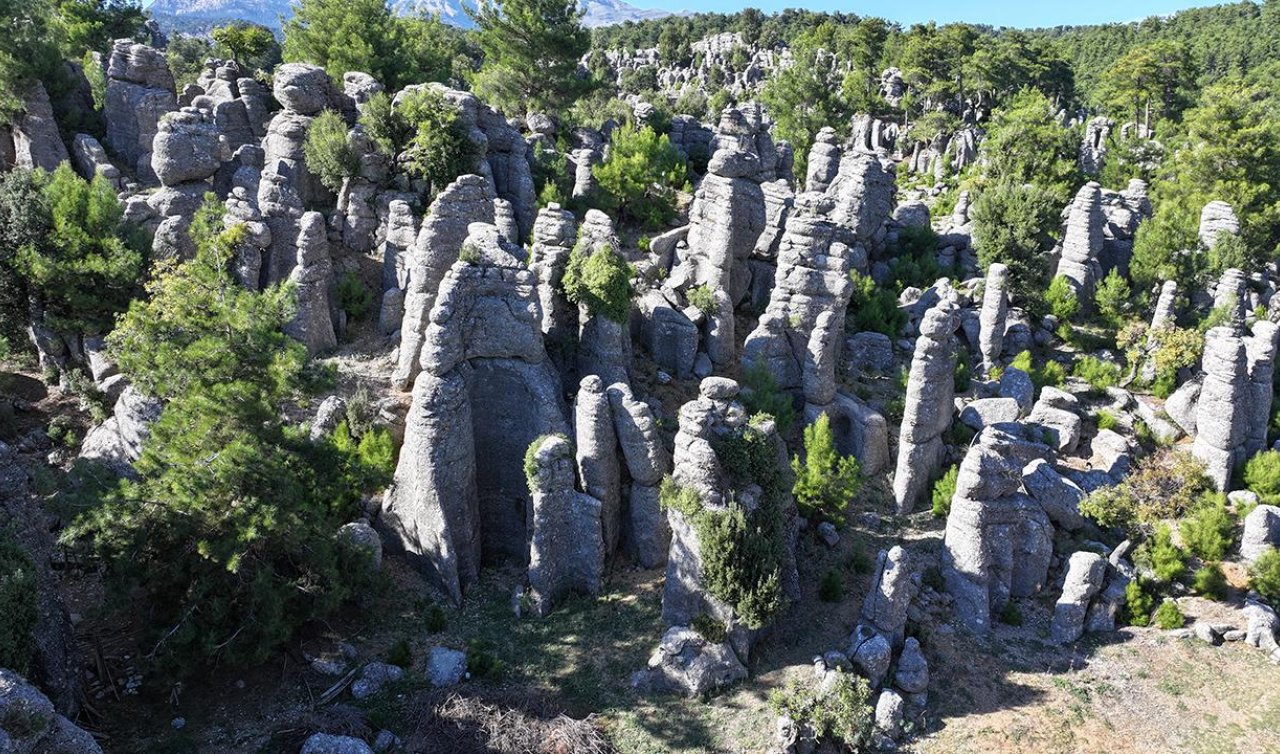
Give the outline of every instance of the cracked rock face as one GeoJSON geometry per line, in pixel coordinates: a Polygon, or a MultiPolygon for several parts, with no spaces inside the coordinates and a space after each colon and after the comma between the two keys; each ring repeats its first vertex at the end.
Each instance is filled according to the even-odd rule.
{"type": "Polygon", "coordinates": [[[16,167],[28,169],[40,168],[51,172],[70,157],[59,134],[49,97],[43,85],[37,81],[24,100],[22,112],[15,117],[12,126],[12,135],[14,151],[13,162],[16,167]]]}
{"type": "Polygon", "coordinates": [[[481,561],[528,563],[533,512],[522,466],[525,453],[535,438],[550,434],[570,435],[559,376],[544,350],[536,276],[523,264],[523,250],[507,242],[493,224],[473,223],[466,236],[467,258],[454,261],[443,278],[429,315],[421,349],[421,371],[413,381],[413,398],[406,421],[406,433],[392,487],[384,497],[379,525],[392,546],[400,550],[458,602],[464,589],[477,578],[481,561]]]}
{"type": "Polygon", "coordinates": [[[330,257],[324,217],[320,212],[306,212],[301,219],[301,228],[296,242],[297,264],[289,277],[297,289],[297,312],[293,320],[285,326],[285,332],[306,346],[311,356],[336,348],[337,342],[331,311],[331,289],[335,285],[333,266],[330,257]]]}
{"type": "Polygon", "coordinates": [[[1219,490],[1228,491],[1233,467],[1242,456],[1246,433],[1245,421],[1247,414],[1245,407],[1248,383],[1246,350],[1244,340],[1235,334],[1229,326],[1211,328],[1206,334],[1202,365],[1204,376],[1195,413],[1196,436],[1191,452],[1206,465],[1206,472],[1219,490]]]}
{"type": "Polygon", "coordinates": [[[127,164],[134,168],[135,174],[146,183],[158,180],[151,167],[152,143],[157,133],[160,119],[164,114],[176,110],[178,105],[174,82],[161,51],[129,40],[117,40],[112,48],[107,67],[107,86],[104,113],[107,125],[106,145],[127,164]]]}
{"type": "Polygon", "coordinates": [[[989,631],[992,611],[1001,609],[1009,598],[1035,595],[1044,587],[1052,555],[1053,527],[1042,506],[1022,491],[1022,470],[1030,461],[1051,457],[1048,447],[1021,437],[1019,426],[1006,424],[984,429],[974,441],[961,464],[944,537],[943,574],[947,591],[953,596],[956,615],[967,628],[979,634],[989,631]]]}
{"type": "Polygon", "coordinates": [[[955,354],[953,334],[957,326],[953,305],[945,300],[926,312],[921,323],[921,333],[916,343],[907,383],[903,418],[900,430],[897,466],[893,483],[894,496],[899,512],[911,512],[941,467],[945,445],[941,436],[950,427],[953,413],[955,354]]]}
{"type": "Polygon", "coordinates": [[[1104,241],[1103,229],[1105,220],[1101,207],[1101,191],[1098,183],[1090,182],[1077,191],[1069,212],[1056,275],[1066,277],[1071,283],[1082,303],[1092,301],[1094,287],[1101,277],[1101,271],[1098,260],[1104,241]]]}
{"type": "Polygon", "coordinates": [[[1008,306],[1008,297],[1006,291],[1008,275],[1008,266],[994,262],[987,271],[981,308],[979,314],[979,350],[982,357],[984,370],[989,371],[996,366],[1003,352],[1003,338],[1007,322],[1008,306]]]}
{"type": "Polygon", "coordinates": [[[596,498],[575,490],[574,448],[564,437],[548,436],[537,441],[532,451],[533,473],[529,480],[532,496],[532,536],[528,574],[536,612],[544,616],[555,603],[573,593],[597,595],[602,587],[606,548],[602,536],[602,502],[596,498]]]}
{"type": "Polygon", "coordinates": [[[1224,201],[1216,200],[1210,202],[1202,209],[1198,231],[1198,237],[1202,245],[1206,248],[1212,248],[1216,243],[1220,234],[1225,233],[1236,236],[1240,235],[1240,222],[1232,206],[1224,201]]]}

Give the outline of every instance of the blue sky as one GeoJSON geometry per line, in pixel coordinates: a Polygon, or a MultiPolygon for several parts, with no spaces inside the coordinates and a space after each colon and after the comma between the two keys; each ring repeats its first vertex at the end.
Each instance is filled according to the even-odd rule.
{"type": "Polygon", "coordinates": [[[999,0],[989,0],[985,2],[966,2],[962,0],[899,0],[887,2],[832,0],[689,0],[628,0],[638,7],[659,8],[675,12],[686,10],[697,12],[735,12],[745,7],[757,7],[769,14],[790,7],[803,7],[819,11],[838,11],[885,18],[905,24],[934,20],[940,22],[962,21],[1018,28],[1131,21],[1193,7],[1218,4],[1210,0],[1193,1],[1181,0],[999,0]]]}

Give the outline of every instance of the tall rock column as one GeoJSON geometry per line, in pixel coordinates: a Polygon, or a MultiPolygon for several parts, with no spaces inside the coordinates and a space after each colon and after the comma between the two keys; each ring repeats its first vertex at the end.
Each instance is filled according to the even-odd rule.
{"type": "Polygon", "coordinates": [[[1247,360],[1244,340],[1235,334],[1229,326],[1210,328],[1206,334],[1202,362],[1204,377],[1196,410],[1196,436],[1191,452],[1205,464],[1208,475],[1219,490],[1228,490],[1233,467],[1242,457],[1246,433],[1245,422],[1247,414],[1247,360]]]}
{"type": "MultiPolygon", "coordinates": [[[[620,320],[614,319],[611,313],[603,311],[591,311],[586,304],[580,304],[577,362],[579,376],[599,375],[606,384],[629,381],[631,358],[629,315],[620,320]]],[[[625,265],[626,261],[611,218],[597,210],[588,210],[580,229],[580,238],[574,253],[580,255],[584,264],[595,254],[613,254],[619,263],[625,265]]]]}
{"type": "Polygon", "coordinates": [[[825,192],[837,174],[841,158],[838,136],[832,127],[824,127],[816,135],[808,156],[804,188],[806,192],[812,191],[825,192]]]}
{"type": "Polygon", "coordinates": [[[572,446],[564,437],[546,436],[538,439],[529,451],[533,465],[528,481],[532,497],[532,534],[528,574],[535,610],[539,615],[546,615],[555,603],[574,593],[596,595],[602,587],[606,548],[601,537],[601,501],[576,490],[572,446]]]}
{"type": "Polygon", "coordinates": [[[330,308],[330,291],[334,281],[333,266],[329,255],[327,233],[324,217],[320,212],[306,212],[301,219],[301,229],[296,242],[297,263],[289,278],[296,285],[297,311],[293,320],[284,328],[286,333],[305,345],[312,356],[333,349],[337,344],[330,308]]]}
{"type": "Polygon", "coordinates": [[[161,51],[126,39],[115,40],[107,66],[107,85],[104,112],[107,126],[106,144],[144,183],[154,183],[156,178],[151,165],[152,144],[156,135],[160,118],[178,107],[174,81],[161,51]]]}
{"type": "Polygon", "coordinates": [[[1092,306],[1094,288],[1100,277],[1098,258],[1104,243],[1103,229],[1105,220],[1101,207],[1101,190],[1097,183],[1089,182],[1078,191],[1071,205],[1056,275],[1066,277],[1070,282],[1083,307],[1092,306]]]}
{"type": "Polygon", "coordinates": [[[955,358],[953,335],[957,325],[950,301],[943,301],[926,312],[922,320],[908,379],[893,487],[897,508],[900,513],[909,513],[926,491],[931,481],[940,469],[946,447],[941,436],[951,425],[953,410],[955,358]]]}
{"type": "Polygon", "coordinates": [[[549,355],[559,370],[564,384],[572,384],[577,371],[578,309],[564,296],[562,282],[576,238],[577,225],[573,214],[552,202],[540,210],[533,226],[533,241],[530,248],[530,268],[538,276],[538,291],[542,315],[542,330],[549,355]]]}
{"type": "Polygon", "coordinates": [[[209,180],[219,168],[221,151],[220,133],[208,111],[194,108],[184,108],[161,118],[150,155],[153,172],[164,187],[147,200],[162,219],[153,238],[153,255],[158,258],[190,259],[195,253],[194,244],[188,232],[195,212],[203,202],[203,195],[212,188],[209,180]]]}
{"type": "Polygon", "coordinates": [[[616,434],[627,474],[630,478],[626,511],[621,523],[622,548],[634,562],[645,568],[655,568],[666,564],[671,534],[666,516],[660,505],[660,486],[663,478],[671,472],[672,458],[659,433],[652,410],[648,404],[635,398],[629,386],[623,383],[615,383],[607,388],[616,434]]]}
{"type": "Polygon", "coordinates": [[[424,219],[415,244],[410,264],[405,298],[398,363],[392,379],[401,390],[409,389],[420,369],[419,360],[437,292],[446,273],[459,258],[470,224],[480,222],[492,222],[494,218],[493,197],[490,185],[479,175],[463,175],[445,188],[431,204],[424,219]]]}
{"type": "Polygon", "coordinates": [[[1244,444],[1244,451],[1246,458],[1267,448],[1267,431],[1270,423],[1274,389],[1273,385],[1274,365],[1280,332],[1280,326],[1267,320],[1260,320],[1253,325],[1251,336],[1245,339],[1248,384],[1247,389],[1247,416],[1244,422],[1246,428],[1244,444]]]}
{"type": "Polygon", "coordinates": [[[1214,309],[1224,309],[1229,315],[1230,324],[1236,334],[1243,334],[1249,311],[1249,299],[1247,289],[1247,278],[1240,269],[1230,268],[1224,271],[1214,291],[1214,309]]]}
{"type": "Polygon", "coordinates": [[[999,263],[992,263],[988,269],[984,288],[983,300],[979,316],[980,327],[979,334],[979,347],[982,357],[984,370],[988,372],[995,367],[1002,354],[1004,332],[1006,325],[1008,306],[1008,297],[1006,291],[1008,272],[1007,266],[999,263]]]}
{"type": "Polygon", "coordinates": [[[68,151],[59,134],[51,103],[43,84],[36,81],[23,101],[23,110],[13,118],[12,132],[15,167],[29,169],[40,168],[50,172],[69,159],[68,151]]]}
{"type": "Polygon", "coordinates": [[[612,552],[617,545],[620,536],[622,507],[621,492],[621,466],[618,450],[618,442],[609,398],[605,391],[605,385],[597,375],[587,375],[582,380],[576,397],[574,419],[576,447],[576,461],[584,490],[601,503],[600,517],[605,548],[606,552],[612,552]]]}

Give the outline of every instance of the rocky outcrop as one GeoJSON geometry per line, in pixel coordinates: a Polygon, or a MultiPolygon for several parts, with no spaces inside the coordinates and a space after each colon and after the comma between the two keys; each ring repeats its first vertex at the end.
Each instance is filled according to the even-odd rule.
{"type": "Polygon", "coordinates": [[[106,144],[142,182],[151,183],[157,180],[151,165],[151,150],[161,117],[178,106],[173,79],[161,51],[129,40],[116,40],[107,65],[107,84],[104,114],[106,121],[106,144]]]}
{"type": "Polygon", "coordinates": [[[955,354],[953,334],[957,326],[953,305],[948,301],[943,301],[927,311],[922,319],[907,382],[903,418],[900,430],[897,463],[893,484],[894,496],[899,513],[910,512],[941,468],[945,447],[942,435],[951,425],[953,413],[955,354]]]}
{"type": "Polygon", "coordinates": [[[1202,246],[1206,248],[1211,248],[1216,244],[1220,232],[1235,236],[1240,234],[1241,227],[1240,222],[1232,206],[1224,201],[1216,200],[1208,203],[1202,210],[1198,230],[1198,237],[1202,246]]]}
{"type": "Polygon", "coordinates": [[[572,593],[594,595],[601,591],[605,559],[605,544],[602,538],[602,505],[599,499],[575,490],[574,451],[570,442],[563,437],[548,436],[537,439],[528,451],[532,464],[528,481],[532,495],[532,531],[528,575],[535,612],[546,615],[553,605],[572,593]]]}
{"type": "Polygon", "coordinates": [[[891,646],[898,648],[902,646],[904,639],[909,607],[919,588],[919,576],[914,572],[907,551],[900,546],[896,546],[889,550],[879,552],[871,582],[872,586],[864,601],[861,613],[862,621],[888,640],[891,646]]]}
{"type": "Polygon", "coordinates": [[[1195,413],[1195,439],[1191,452],[1206,465],[1206,472],[1219,490],[1228,490],[1233,467],[1242,457],[1246,433],[1245,421],[1248,414],[1246,406],[1248,381],[1245,342],[1226,326],[1212,328],[1206,333],[1202,365],[1204,376],[1195,413]]]}
{"type": "Polygon", "coordinates": [[[1086,123],[1078,160],[1081,171],[1087,176],[1096,176],[1100,174],[1103,168],[1107,147],[1108,138],[1115,124],[1113,121],[1103,116],[1097,116],[1086,123]]]}
{"type": "Polygon", "coordinates": [[[471,223],[492,223],[494,218],[493,195],[489,185],[481,176],[465,175],[458,178],[441,192],[431,204],[423,221],[412,253],[405,296],[398,363],[392,381],[402,390],[409,389],[420,369],[419,361],[426,334],[431,324],[429,319],[441,282],[459,257],[471,223]]]}
{"type": "Polygon", "coordinates": [[[49,97],[43,85],[36,81],[23,101],[23,110],[14,117],[11,127],[11,134],[13,142],[13,164],[19,168],[31,169],[40,168],[50,172],[69,159],[68,151],[59,134],[49,97]]]}
{"type": "Polygon", "coordinates": [[[530,252],[530,269],[536,273],[538,280],[538,294],[541,307],[541,326],[548,353],[560,372],[563,382],[570,384],[576,382],[579,317],[578,309],[563,293],[562,281],[577,235],[577,225],[573,214],[556,203],[552,203],[541,209],[534,224],[530,252]]]}
{"type": "Polygon", "coordinates": [[[1252,336],[1245,338],[1247,382],[1246,386],[1244,454],[1245,458],[1266,449],[1268,427],[1271,415],[1274,390],[1273,383],[1275,358],[1280,339],[1280,326],[1268,320],[1259,320],[1252,326],[1252,336]]]}
{"type": "Polygon", "coordinates": [[[124,188],[124,177],[116,166],[112,164],[100,142],[89,134],[79,133],[74,136],[70,157],[73,165],[79,175],[87,180],[91,180],[100,174],[117,192],[124,188]]]}
{"type": "Polygon", "coordinates": [[[944,535],[943,574],[947,590],[954,599],[953,609],[964,626],[978,634],[989,631],[992,612],[1000,610],[1010,598],[1033,596],[1045,586],[1052,553],[1053,526],[1042,507],[1022,491],[1022,470],[1031,460],[1049,458],[1049,448],[1026,439],[1017,425],[998,425],[984,429],[974,441],[961,464],[944,535]]]}
{"type": "Polygon", "coordinates": [[[392,486],[385,495],[378,524],[390,546],[402,551],[457,602],[478,575],[481,561],[528,563],[531,509],[522,458],[535,438],[550,434],[570,435],[558,374],[546,355],[541,332],[536,277],[522,262],[523,250],[507,242],[492,224],[474,223],[463,243],[469,252],[452,263],[440,285],[422,339],[421,372],[413,382],[413,397],[406,421],[405,436],[392,486]]]}
{"type": "Polygon", "coordinates": [[[1091,181],[1077,192],[1069,211],[1056,275],[1066,277],[1071,284],[1082,306],[1088,306],[1093,299],[1094,287],[1101,277],[1101,271],[1098,260],[1103,244],[1104,217],[1101,208],[1100,185],[1091,181]]]}
{"type": "Polygon", "coordinates": [[[4,745],[4,751],[16,754],[102,754],[102,750],[90,734],[77,726],[56,710],[54,704],[39,690],[13,671],[0,668],[0,744],[4,745]]]}
{"type": "Polygon", "coordinates": [[[825,192],[837,175],[841,159],[841,150],[839,146],[839,139],[834,129],[829,127],[824,127],[816,135],[808,156],[804,192],[825,192]]]}
{"type": "Polygon", "coordinates": [[[236,246],[232,269],[233,274],[239,283],[250,290],[257,290],[260,286],[264,252],[270,247],[272,238],[271,230],[258,211],[256,200],[245,188],[236,186],[225,201],[226,212],[223,217],[224,227],[229,229],[238,225],[244,227],[244,238],[236,246]]]}
{"type": "Polygon", "coordinates": [[[1241,542],[1241,556],[1247,563],[1252,563],[1264,554],[1280,547],[1280,507],[1272,505],[1258,505],[1245,517],[1241,542]]]}
{"type": "Polygon", "coordinates": [[[195,247],[188,231],[195,212],[203,201],[203,195],[211,189],[210,179],[218,171],[222,155],[219,130],[206,110],[185,108],[164,115],[159,122],[151,153],[151,168],[163,187],[147,201],[160,219],[153,241],[153,257],[187,259],[195,255],[195,247]]]}
{"type": "Polygon", "coordinates": [[[661,480],[671,472],[672,458],[659,433],[657,422],[649,405],[635,398],[630,388],[624,383],[614,383],[607,391],[624,470],[627,506],[621,521],[622,550],[637,564],[645,568],[655,568],[666,564],[671,536],[667,518],[659,503],[661,480]]]}
{"type": "Polygon", "coordinates": [[[118,472],[124,474],[131,473],[131,464],[140,457],[144,443],[151,431],[151,426],[160,416],[163,410],[163,403],[157,399],[145,396],[130,385],[124,389],[114,405],[112,416],[87,433],[80,447],[80,457],[104,462],[118,472]]]}
{"type": "Polygon", "coordinates": [[[639,690],[654,693],[679,693],[691,698],[699,697],[716,689],[744,679],[748,676],[747,668],[739,659],[730,645],[724,642],[717,644],[708,641],[690,627],[676,626],[667,630],[660,643],[651,656],[646,670],[638,671],[632,678],[632,685],[639,690]]]}
{"type": "Polygon", "coordinates": [[[999,263],[992,263],[988,269],[985,281],[982,304],[979,314],[980,329],[979,334],[979,349],[983,362],[983,369],[988,372],[996,366],[1003,352],[1003,341],[1008,311],[1008,297],[1006,291],[1008,272],[1007,266],[999,263]]]}
{"type": "MultiPolygon", "coordinates": [[[[615,320],[610,312],[593,310],[584,302],[578,305],[579,330],[577,344],[577,372],[578,376],[597,375],[607,384],[629,381],[631,362],[629,315],[615,320]]],[[[588,210],[579,231],[579,240],[573,251],[583,260],[584,266],[595,254],[612,254],[621,267],[627,263],[610,217],[599,210],[588,210]]]]}
{"type": "Polygon", "coordinates": [[[413,250],[418,234],[418,221],[409,203],[399,199],[389,201],[378,255],[382,262],[381,288],[382,292],[379,319],[379,331],[390,336],[399,330],[403,319],[405,302],[405,290],[408,286],[413,256],[413,250]]]}
{"type": "Polygon", "coordinates": [[[1103,588],[1107,570],[1107,560],[1095,553],[1080,551],[1071,556],[1062,593],[1056,603],[1051,628],[1051,636],[1054,642],[1061,644],[1073,643],[1083,635],[1090,602],[1103,588]]]}
{"type": "Polygon", "coordinates": [[[333,349],[337,344],[332,312],[331,289],[334,285],[334,274],[329,252],[324,216],[318,212],[307,212],[300,219],[301,228],[296,242],[297,264],[290,275],[290,281],[296,286],[297,311],[293,319],[284,328],[286,333],[306,346],[309,354],[313,356],[333,349]]]}
{"type": "Polygon", "coordinates": [[[1238,335],[1244,335],[1246,321],[1250,313],[1247,279],[1243,271],[1233,268],[1224,270],[1214,289],[1213,308],[1225,312],[1233,332],[1238,335]]]}
{"type": "Polygon", "coordinates": [[[896,186],[893,169],[887,169],[874,154],[852,151],[842,155],[839,169],[827,192],[836,201],[830,217],[842,228],[841,240],[851,248],[860,247],[869,253],[883,242],[885,221],[892,215],[896,186]]]}

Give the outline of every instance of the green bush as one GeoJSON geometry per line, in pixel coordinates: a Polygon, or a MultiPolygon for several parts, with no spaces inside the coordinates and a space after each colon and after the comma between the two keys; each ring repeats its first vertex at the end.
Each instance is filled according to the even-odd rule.
{"type": "Polygon", "coordinates": [[[999,618],[1000,622],[1012,626],[1021,626],[1023,623],[1023,616],[1015,603],[1011,600],[1007,600],[999,613],[999,618]]]}
{"type": "Polygon", "coordinates": [[[1247,488],[1257,494],[1263,504],[1275,504],[1280,501],[1280,451],[1272,450],[1267,450],[1256,454],[1246,462],[1244,473],[1244,482],[1247,488]]]}
{"type": "Polygon", "coordinates": [[[723,622],[705,613],[701,613],[692,618],[691,627],[704,639],[713,644],[720,644],[726,641],[727,635],[727,628],[723,622]]]}
{"type": "Polygon", "coordinates": [[[356,175],[360,168],[360,153],[349,143],[347,124],[341,115],[332,110],[324,110],[308,126],[303,146],[303,153],[308,170],[317,177],[324,186],[335,193],[340,191],[345,180],[356,175]]]}
{"type": "Polygon", "coordinates": [[[900,229],[896,243],[887,251],[890,255],[889,266],[893,287],[898,290],[911,286],[923,288],[933,285],[939,277],[946,273],[937,263],[938,235],[928,226],[910,226],[900,229]]]}
{"type": "Polygon", "coordinates": [[[742,389],[739,398],[750,415],[767,414],[773,417],[779,432],[783,437],[787,436],[796,418],[796,411],[792,395],[787,391],[780,389],[774,376],[765,363],[753,362],[743,371],[742,389]]]}
{"type": "Polygon", "coordinates": [[[716,312],[716,306],[713,292],[707,284],[690,288],[686,293],[688,303],[709,317],[714,316],[716,312]]]}
{"type": "Polygon", "coordinates": [[[437,193],[460,175],[474,172],[481,157],[478,146],[471,140],[456,108],[445,100],[439,92],[431,88],[420,88],[402,97],[395,109],[396,117],[402,121],[404,132],[410,134],[403,150],[404,167],[410,175],[428,181],[433,193],[437,193]]]}
{"type": "Polygon", "coordinates": [[[1126,587],[1125,619],[1129,625],[1143,627],[1150,625],[1152,614],[1155,608],[1155,597],[1144,586],[1140,579],[1134,578],[1126,587]]]}
{"type": "Polygon", "coordinates": [[[1160,524],[1156,528],[1153,536],[1140,546],[1135,556],[1138,562],[1150,569],[1159,583],[1167,584],[1180,580],[1186,571],[1186,554],[1173,542],[1171,529],[1166,524],[1160,524]]]}
{"type": "Polygon", "coordinates": [[[1225,601],[1228,595],[1229,585],[1220,565],[1216,563],[1209,563],[1196,570],[1193,576],[1193,587],[1196,592],[1210,599],[1218,601],[1225,601]]]}
{"type": "Polygon", "coordinates": [[[406,639],[402,638],[396,641],[387,651],[386,660],[387,663],[407,669],[411,667],[413,662],[413,654],[409,643],[406,639]]]}
{"type": "Polygon", "coordinates": [[[1160,521],[1180,518],[1195,507],[1205,493],[1213,488],[1205,473],[1203,464],[1189,454],[1172,450],[1160,450],[1137,461],[1129,475],[1118,485],[1100,488],[1089,494],[1080,504],[1079,511],[1104,528],[1118,527],[1128,530],[1133,536],[1144,536],[1160,521]]]}
{"type": "Polygon", "coordinates": [[[474,639],[468,642],[467,651],[467,672],[474,678],[498,679],[505,670],[505,664],[494,653],[492,645],[485,640],[474,639]]]}
{"type": "Polygon", "coordinates": [[[1227,509],[1225,497],[1219,494],[1213,493],[1205,496],[1202,500],[1180,524],[1180,532],[1183,543],[1192,554],[1205,561],[1222,561],[1232,546],[1235,520],[1227,509]]]}
{"type": "Polygon", "coordinates": [[[445,611],[439,604],[432,604],[427,611],[424,624],[427,632],[433,634],[442,632],[448,627],[448,619],[445,611]]]}
{"type": "Polygon", "coordinates": [[[835,670],[836,675],[824,694],[813,680],[790,679],[785,687],[770,694],[770,705],[777,714],[786,716],[800,725],[808,725],[819,739],[829,739],[854,751],[863,751],[870,741],[873,731],[873,710],[870,704],[871,690],[866,680],[859,675],[841,670],[835,670]]]}
{"type": "Polygon", "coordinates": [[[35,628],[38,617],[36,572],[30,557],[10,536],[0,530],[0,667],[12,669],[21,674],[26,673],[35,650],[35,628]]]}
{"type": "Polygon", "coordinates": [[[338,292],[339,306],[352,319],[358,319],[364,316],[370,309],[373,303],[373,295],[357,274],[351,271],[346,271],[338,282],[338,292]]]}
{"type": "Polygon", "coordinates": [[[854,286],[848,309],[848,326],[855,332],[879,332],[891,338],[897,338],[906,320],[906,314],[898,308],[896,295],[889,288],[878,286],[870,276],[861,274],[855,270],[850,273],[854,286]]]}
{"type": "Polygon", "coordinates": [[[1058,319],[1059,323],[1069,326],[1080,312],[1080,304],[1075,290],[1070,280],[1064,276],[1059,275],[1054,277],[1044,295],[1045,302],[1051,314],[1058,319]]]}
{"type": "Polygon", "coordinates": [[[1022,351],[1011,361],[1010,366],[1027,373],[1037,391],[1046,386],[1059,387],[1065,382],[1067,374],[1064,366],[1058,362],[1050,359],[1043,359],[1033,365],[1031,351],[1022,351]]]}
{"type": "Polygon", "coordinates": [[[1060,216],[1063,201],[1051,192],[1017,179],[1006,179],[978,191],[972,206],[973,240],[981,269],[987,269],[993,263],[1005,263],[1009,268],[1009,294],[1012,300],[1021,302],[1036,314],[1043,313],[1043,293],[1049,272],[1043,251],[1052,245],[1051,233],[1056,231],[1061,221],[1060,216]]]}
{"type": "Polygon", "coordinates": [[[1087,382],[1095,392],[1104,392],[1107,388],[1118,386],[1123,376],[1123,369],[1118,365],[1090,355],[1083,355],[1076,359],[1072,371],[1073,375],[1087,382]]]}
{"type": "Polygon", "coordinates": [[[1253,562],[1249,568],[1250,587],[1266,600],[1273,605],[1280,605],[1280,549],[1271,548],[1267,550],[1253,562]]]}
{"type": "Polygon", "coordinates": [[[1119,425],[1119,420],[1113,411],[1103,409],[1098,412],[1097,421],[1098,430],[1115,430],[1119,425]]]}
{"type": "Polygon", "coordinates": [[[1118,269],[1113,269],[1097,287],[1095,293],[1095,302],[1099,314],[1105,321],[1114,326],[1122,322],[1132,309],[1132,297],[1130,287],[1125,277],[1121,275],[1118,269]]]}
{"type": "Polygon", "coordinates": [[[1166,597],[1153,615],[1153,620],[1156,627],[1165,630],[1171,630],[1182,628],[1185,622],[1184,616],[1175,601],[1166,597]]]}
{"type": "Polygon", "coordinates": [[[932,512],[935,517],[944,518],[949,514],[952,498],[954,497],[958,475],[959,465],[954,465],[935,482],[932,491],[932,512]]]}
{"type": "Polygon", "coordinates": [[[960,393],[967,392],[971,386],[971,373],[966,353],[961,352],[957,358],[956,365],[953,376],[953,384],[955,392],[960,393]]]}
{"type": "Polygon", "coordinates": [[[675,218],[677,193],[687,180],[683,158],[665,135],[660,135],[648,126],[638,128],[629,124],[613,131],[606,159],[591,168],[606,207],[619,215],[621,219],[633,221],[647,228],[658,228],[668,223],[675,218]]]}
{"type": "Polygon", "coordinates": [[[832,570],[828,570],[823,575],[819,583],[818,593],[819,599],[825,602],[834,603],[839,602],[843,595],[843,581],[839,572],[832,570]]]}
{"type": "Polygon", "coordinates": [[[604,245],[587,256],[580,243],[571,253],[562,281],[562,290],[570,301],[584,305],[592,316],[604,316],[619,323],[626,324],[630,312],[632,290],[630,280],[634,271],[624,258],[610,246],[604,245]]]}
{"type": "Polygon", "coordinates": [[[792,468],[796,478],[792,490],[801,513],[811,520],[828,519],[838,524],[843,524],[846,512],[861,485],[861,472],[857,459],[851,456],[841,457],[836,447],[829,417],[826,413],[819,415],[816,421],[804,429],[804,460],[798,454],[792,458],[792,468]]]}

